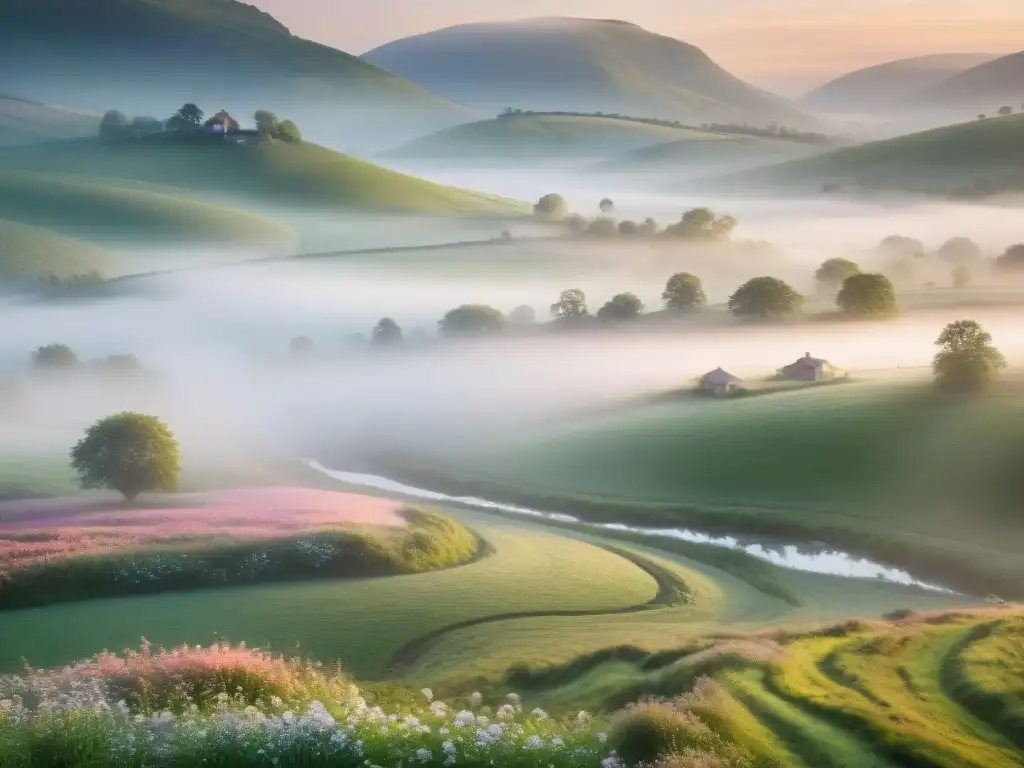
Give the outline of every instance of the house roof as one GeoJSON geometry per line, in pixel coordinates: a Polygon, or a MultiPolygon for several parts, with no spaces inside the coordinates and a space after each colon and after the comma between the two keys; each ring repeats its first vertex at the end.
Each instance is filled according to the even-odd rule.
{"type": "Polygon", "coordinates": [[[786,367],[788,368],[797,367],[807,367],[811,368],[832,367],[830,363],[825,359],[812,357],[808,351],[805,355],[786,367]]]}
{"type": "Polygon", "coordinates": [[[701,378],[701,382],[716,385],[734,384],[742,382],[742,380],[719,367],[705,374],[701,378]]]}

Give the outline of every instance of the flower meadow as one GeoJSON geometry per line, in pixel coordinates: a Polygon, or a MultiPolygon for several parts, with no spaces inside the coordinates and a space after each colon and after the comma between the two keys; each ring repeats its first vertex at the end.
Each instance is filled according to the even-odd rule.
{"type": "Polygon", "coordinates": [[[583,713],[558,719],[539,709],[526,710],[514,693],[499,702],[487,702],[477,693],[450,704],[435,699],[428,688],[419,694],[417,703],[390,710],[368,704],[358,688],[339,671],[226,644],[155,652],[145,643],[141,650],[118,655],[105,653],[61,670],[35,671],[0,679],[0,766],[7,768],[48,766],[101,768],[215,766],[346,766],[369,768],[432,766],[499,766],[541,768],[624,768],[602,729],[602,721],[583,713]]]}

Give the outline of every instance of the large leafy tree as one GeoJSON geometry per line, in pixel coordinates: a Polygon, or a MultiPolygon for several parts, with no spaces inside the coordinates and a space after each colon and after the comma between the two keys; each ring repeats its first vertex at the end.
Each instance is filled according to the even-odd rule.
{"type": "Polygon", "coordinates": [[[180,460],[177,442],[167,425],[154,416],[131,412],[121,412],[98,421],[88,428],[85,435],[71,450],[71,466],[80,476],[81,488],[86,489],[108,488],[118,491],[128,500],[134,500],[142,491],[176,491],[180,470],[180,460]]]}
{"type": "Polygon", "coordinates": [[[978,322],[971,320],[959,320],[946,326],[936,341],[940,349],[933,361],[936,386],[942,391],[961,394],[981,391],[987,387],[1007,364],[1002,354],[993,345],[991,336],[978,322]]]}
{"type": "Polygon", "coordinates": [[[1024,243],[1011,245],[1003,254],[996,259],[995,264],[996,269],[1002,271],[1017,272],[1024,271],[1024,243]]]}
{"type": "Polygon", "coordinates": [[[700,279],[691,273],[678,273],[671,276],[668,280],[662,295],[663,302],[668,309],[678,311],[687,311],[699,308],[705,304],[707,300],[700,279]]]}
{"type": "Polygon", "coordinates": [[[125,114],[117,110],[109,110],[103,116],[100,122],[99,131],[100,137],[106,139],[114,139],[123,137],[128,134],[129,122],[125,114]]]}
{"type": "Polygon", "coordinates": [[[530,305],[520,305],[513,309],[509,315],[509,322],[516,325],[533,325],[536,321],[536,312],[530,305]]]}
{"type": "Polygon", "coordinates": [[[174,115],[187,126],[198,127],[202,124],[204,113],[195,103],[185,103],[174,115]]]}
{"type": "Polygon", "coordinates": [[[680,221],[667,227],[664,234],[669,237],[694,241],[709,241],[724,240],[728,238],[738,223],[732,216],[718,216],[712,209],[705,207],[699,207],[687,211],[682,214],[680,221]]]}
{"type": "Polygon", "coordinates": [[[282,141],[289,143],[300,143],[302,140],[302,135],[295,123],[290,120],[284,120],[279,125],[275,136],[282,141]]]}
{"type": "Polygon", "coordinates": [[[467,304],[458,307],[447,312],[439,324],[441,333],[446,336],[458,336],[477,335],[498,332],[503,329],[506,321],[503,313],[494,307],[478,304],[467,304]]]}
{"type": "Polygon", "coordinates": [[[891,235],[881,240],[876,249],[880,256],[890,260],[898,260],[904,258],[923,258],[927,253],[921,240],[901,235],[891,235]]]}
{"type": "Polygon", "coordinates": [[[276,134],[280,125],[280,121],[274,113],[266,110],[257,110],[254,115],[254,120],[257,130],[272,135],[276,134]]]}
{"type": "Polygon", "coordinates": [[[939,258],[954,266],[969,266],[981,260],[984,254],[980,246],[971,239],[964,237],[953,237],[945,242],[938,250],[937,254],[939,258]]]}
{"type": "Polygon", "coordinates": [[[372,332],[372,343],[377,346],[391,346],[403,343],[403,333],[401,328],[397,322],[389,317],[384,317],[377,323],[372,332]]]}
{"type": "Polygon", "coordinates": [[[33,354],[32,359],[33,367],[43,370],[65,370],[75,367],[78,362],[78,357],[71,348],[64,344],[50,344],[38,348],[33,354]]]}
{"type": "Polygon", "coordinates": [[[737,289],[728,301],[728,307],[731,313],[738,317],[767,319],[785,317],[798,313],[802,307],[804,297],[782,280],[773,277],[765,276],[751,279],[737,289]]]}
{"type": "Polygon", "coordinates": [[[854,262],[844,258],[830,258],[822,263],[815,273],[815,278],[822,288],[830,290],[838,289],[846,279],[861,272],[860,267],[854,262]]]}
{"type": "Polygon", "coordinates": [[[856,274],[844,279],[836,300],[837,305],[844,314],[853,317],[875,319],[884,319],[898,315],[899,309],[894,286],[888,278],[880,274],[856,274]]]}
{"type": "Polygon", "coordinates": [[[626,292],[615,296],[599,309],[597,315],[598,319],[606,321],[622,321],[634,319],[644,312],[644,304],[634,293],[626,292]]]}
{"type": "Polygon", "coordinates": [[[579,321],[589,316],[586,297],[583,291],[578,289],[569,289],[561,292],[558,301],[551,305],[550,311],[553,318],[558,322],[569,323],[579,321]]]}
{"type": "Polygon", "coordinates": [[[540,198],[534,206],[534,213],[538,216],[550,219],[559,220],[564,218],[568,215],[569,209],[568,203],[565,198],[558,194],[554,193],[549,193],[540,198]]]}

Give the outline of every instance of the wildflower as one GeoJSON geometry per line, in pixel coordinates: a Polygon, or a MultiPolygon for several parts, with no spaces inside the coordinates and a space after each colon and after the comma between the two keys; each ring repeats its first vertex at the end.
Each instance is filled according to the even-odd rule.
{"type": "Polygon", "coordinates": [[[289,725],[293,724],[295,721],[295,716],[293,712],[289,710],[285,712],[282,716],[283,722],[289,725]]]}
{"type": "Polygon", "coordinates": [[[446,727],[443,726],[438,729],[439,736],[440,735],[443,737],[449,735],[450,731],[451,730],[446,727]]]}
{"type": "Polygon", "coordinates": [[[515,708],[511,705],[507,704],[501,706],[496,713],[496,717],[498,720],[505,721],[514,719],[515,715],[515,708]]]}
{"type": "Polygon", "coordinates": [[[551,740],[551,744],[553,747],[560,748],[564,746],[564,740],[559,736],[554,736],[551,740]]]}
{"type": "Polygon", "coordinates": [[[577,725],[581,728],[587,727],[590,718],[588,713],[584,711],[579,711],[576,717],[577,725]]]}
{"type": "Polygon", "coordinates": [[[283,703],[282,699],[275,695],[270,698],[270,700],[272,706],[276,708],[282,707],[283,703]]]}
{"type": "Polygon", "coordinates": [[[422,763],[429,762],[432,758],[432,753],[428,750],[424,748],[417,749],[416,755],[417,759],[422,763]]]}
{"type": "Polygon", "coordinates": [[[506,698],[511,705],[518,708],[521,704],[521,700],[519,695],[515,693],[508,693],[506,698]]]}
{"type": "Polygon", "coordinates": [[[430,712],[437,717],[443,717],[447,714],[448,708],[444,702],[436,701],[430,705],[430,712]]]}
{"type": "Polygon", "coordinates": [[[602,744],[606,743],[607,739],[607,734],[603,732],[599,732],[596,735],[597,742],[602,744]]]}
{"type": "Polygon", "coordinates": [[[471,705],[475,707],[480,706],[483,698],[481,693],[477,692],[473,692],[469,697],[471,705]]]}
{"type": "Polygon", "coordinates": [[[434,696],[432,690],[429,688],[423,688],[420,692],[428,702],[432,701],[434,696]]]}
{"type": "Polygon", "coordinates": [[[447,740],[442,743],[442,750],[447,754],[453,754],[456,748],[453,742],[449,740],[447,740]]]}
{"type": "Polygon", "coordinates": [[[538,749],[544,747],[544,742],[542,738],[536,735],[530,735],[524,742],[524,747],[530,749],[538,749]]]}
{"type": "Polygon", "coordinates": [[[420,726],[420,722],[415,716],[409,715],[404,718],[404,725],[410,728],[417,728],[420,726]]]}
{"type": "Polygon", "coordinates": [[[469,725],[475,723],[475,717],[472,712],[463,710],[459,712],[455,717],[455,723],[458,725],[469,725]]]}
{"type": "Polygon", "coordinates": [[[543,721],[548,718],[548,714],[543,710],[539,708],[535,708],[531,713],[531,716],[535,719],[539,721],[543,721]]]}
{"type": "Polygon", "coordinates": [[[476,716],[476,724],[482,727],[486,727],[490,722],[488,718],[482,715],[476,716]]]}
{"type": "Polygon", "coordinates": [[[622,763],[615,754],[612,754],[601,761],[601,768],[622,768],[622,763]]]}

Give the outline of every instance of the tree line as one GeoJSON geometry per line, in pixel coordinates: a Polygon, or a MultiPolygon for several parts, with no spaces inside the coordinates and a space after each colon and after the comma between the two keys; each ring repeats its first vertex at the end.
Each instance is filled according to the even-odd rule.
{"type": "MultiPolygon", "coordinates": [[[[138,116],[130,119],[122,112],[116,109],[108,110],[101,119],[99,127],[100,139],[114,139],[137,138],[165,133],[181,134],[185,135],[218,125],[223,126],[226,131],[239,130],[239,124],[224,109],[204,120],[205,112],[196,104],[190,102],[185,104],[167,119],[161,120],[154,117],[138,116]]],[[[293,120],[280,120],[273,112],[260,109],[256,111],[253,117],[256,132],[271,139],[276,139],[289,143],[299,143],[303,136],[293,120]]]]}

